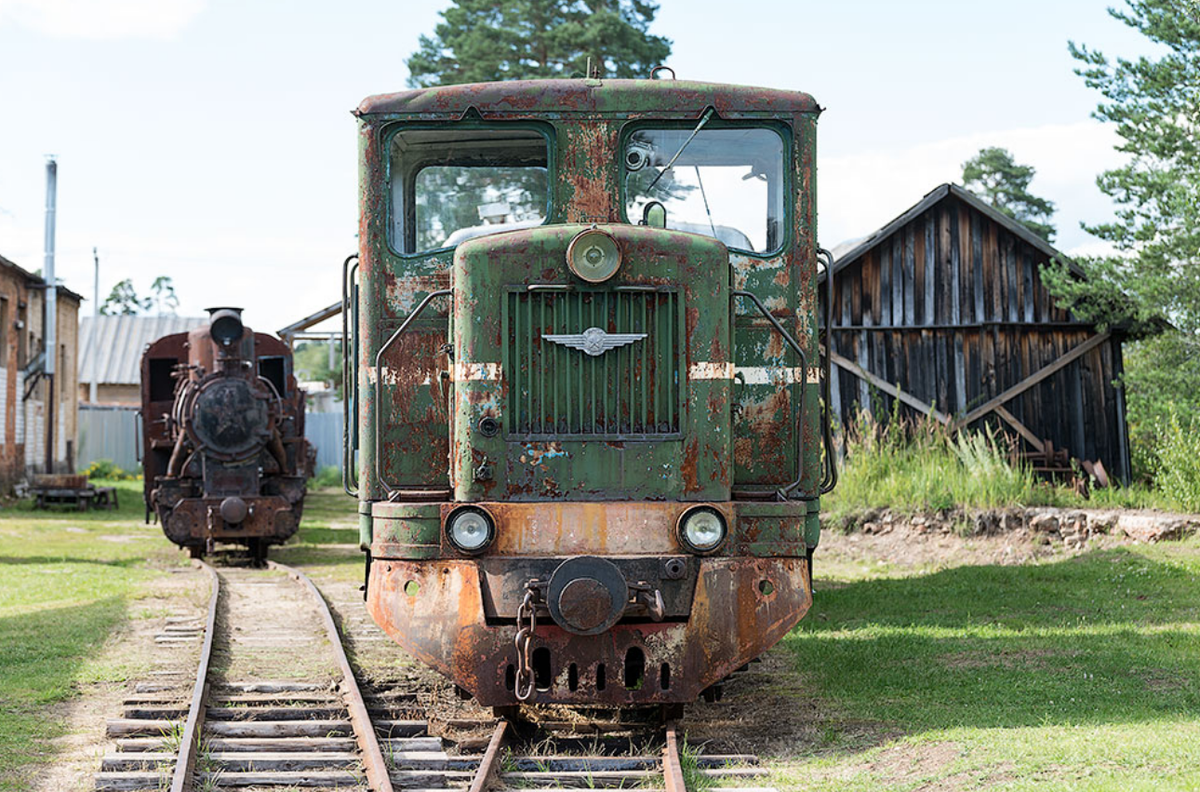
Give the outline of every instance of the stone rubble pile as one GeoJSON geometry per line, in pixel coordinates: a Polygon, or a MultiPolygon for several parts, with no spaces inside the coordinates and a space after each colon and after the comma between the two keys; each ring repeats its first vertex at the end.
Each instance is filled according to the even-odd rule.
{"type": "Polygon", "coordinates": [[[954,533],[962,535],[995,535],[1023,530],[1031,532],[1044,543],[1060,542],[1069,549],[1083,547],[1091,537],[1102,535],[1124,537],[1141,543],[1183,539],[1200,531],[1200,516],[1146,511],[1128,511],[1034,507],[979,510],[952,509],[915,515],[897,513],[887,509],[871,509],[844,516],[833,526],[847,532],[860,531],[865,534],[887,534],[899,527],[905,527],[917,533],[954,533]]]}

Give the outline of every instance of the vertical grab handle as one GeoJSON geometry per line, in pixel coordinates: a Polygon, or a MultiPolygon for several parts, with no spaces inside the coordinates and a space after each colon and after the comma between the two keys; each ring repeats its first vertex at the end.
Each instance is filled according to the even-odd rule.
{"type": "Polygon", "coordinates": [[[793,490],[799,487],[804,477],[803,444],[804,389],[807,383],[807,358],[805,352],[783,326],[766,308],[756,295],[748,291],[735,290],[730,293],[734,297],[743,297],[749,299],[797,355],[800,361],[801,379],[801,397],[796,429],[797,445],[796,455],[797,465],[797,477],[792,483],[777,490],[776,494],[780,500],[789,500],[793,490]]]}
{"type": "Polygon", "coordinates": [[[836,487],[838,477],[832,433],[831,420],[832,407],[831,400],[832,307],[833,303],[833,272],[834,256],[829,250],[820,247],[818,254],[825,262],[826,295],[824,317],[825,341],[824,360],[821,389],[823,403],[822,418],[822,430],[825,449],[825,470],[819,491],[821,495],[827,494],[836,487]]]}
{"type": "Polygon", "coordinates": [[[357,290],[353,282],[354,275],[358,267],[358,254],[353,254],[344,259],[342,271],[342,317],[343,429],[342,485],[346,494],[356,498],[359,493],[358,482],[352,471],[355,447],[352,419],[357,413],[358,400],[357,361],[357,290]],[[351,357],[352,353],[355,359],[352,364],[351,357]]]}
{"type": "Polygon", "coordinates": [[[377,481],[386,490],[389,497],[401,489],[401,485],[394,485],[384,477],[382,463],[382,429],[381,414],[382,392],[384,380],[382,365],[383,357],[388,348],[403,334],[434,298],[453,295],[453,289],[443,289],[430,292],[405,319],[379,349],[375,357],[376,388],[373,400],[375,445],[374,452],[374,470],[377,481]]]}

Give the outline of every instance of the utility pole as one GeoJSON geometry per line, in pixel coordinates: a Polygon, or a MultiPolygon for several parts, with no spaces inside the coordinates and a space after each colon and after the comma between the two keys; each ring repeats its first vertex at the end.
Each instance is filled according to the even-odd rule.
{"type": "Polygon", "coordinates": [[[44,370],[47,381],[45,470],[47,474],[54,472],[55,450],[54,446],[55,434],[56,405],[55,380],[57,353],[57,290],[55,271],[55,235],[57,162],[52,154],[47,160],[47,182],[46,193],[44,278],[46,282],[44,297],[44,370]]]}
{"type": "Polygon", "coordinates": [[[94,263],[94,298],[92,331],[90,336],[88,352],[90,368],[89,401],[93,405],[97,403],[98,395],[97,375],[98,363],[97,338],[99,331],[98,321],[99,311],[99,263],[97,247],[93,247],[94,263]]]}

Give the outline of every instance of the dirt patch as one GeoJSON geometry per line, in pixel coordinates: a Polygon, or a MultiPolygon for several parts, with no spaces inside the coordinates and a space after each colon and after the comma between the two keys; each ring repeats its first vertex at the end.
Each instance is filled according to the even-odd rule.
{"type": "Polygon", "coordinates": [[[778,646],[725,683],[722,700],[710,703],[701,701],[687,707],[682,725],[690,744],[703,744],[705,753],[752,753],[782,759],[795,756],[870,749],[898,736],[898,732],[878,722],[847,719],[831,703],[815,695],[813,686],[797,668],[790,650],[778,646]]]}
{"type": "Polygon", "coordinates": [[[84,792],[95,788],[94,777],[108,746],[105,729],[107,719],[121,716],[123,698],[133,692],[133,684],[157,670],[195,668],[200,644],[160,644],[154,638],[163,631],[168,615],[202,619],[207,603],[208,589],[207,576],[197,570],[174,567],[165,574],[152,580],[130,602],[126,619],[110,636],[94,660],[97,666],[126,676],[124,680],[79,685],[77,697],[47,708],[47,717],[62,721],[65,733],[46,745],[47,762],[37,767],[28,784],[34,792],[84,792]]]}
{"type": "MultiPolygon", "coordinates": [[[[889,784],[908,783],[925,779],[940,773],[962,755],[958,744],[948,742],[915,744],[901,743],[889,746],[876,755],[866,768],[889,784]]],[[[940,789],[945,787],[923,786],[919,789],[940,789]]]]}
{"type": "Polygon", "coordinates": [[[1045,649],[1032,649],[1028,650],[1005,650],[997,652],[974,651],[942,655],[938,659],[947,668],[953,670],[967,670],[999,667],[1009,669],[1048,670],[1047,658],[1065,656],[1061,652],[1045,649]]]}

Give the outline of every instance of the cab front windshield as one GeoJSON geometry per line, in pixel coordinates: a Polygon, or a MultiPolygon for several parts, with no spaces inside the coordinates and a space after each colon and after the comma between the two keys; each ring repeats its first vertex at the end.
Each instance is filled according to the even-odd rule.
{"type": "Polygon", "coordinates": [[[784,146],[781,134],[769,128],[703,129],[683,128],[643,128],[628,136],[622,155],[625,186],[625,209],[628,220],[639,222],[648,203],[659,202],[666,208],[666,228],[711,236],[725,243],[728,247],[761,254],[777,251],[783,242],[784,146]]]}

